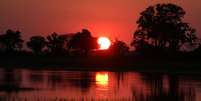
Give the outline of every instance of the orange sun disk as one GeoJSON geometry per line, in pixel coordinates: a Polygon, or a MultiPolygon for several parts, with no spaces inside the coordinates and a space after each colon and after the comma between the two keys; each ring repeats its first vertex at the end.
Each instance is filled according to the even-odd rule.
{"type": "Polygon", "coordinates": [[[99,50],[100,49],[101,50],[105,50],[109,48],[111,44],[111,42],[109,38],[105,37],[99,37],[97,41],[100,46],[99,50]]]}

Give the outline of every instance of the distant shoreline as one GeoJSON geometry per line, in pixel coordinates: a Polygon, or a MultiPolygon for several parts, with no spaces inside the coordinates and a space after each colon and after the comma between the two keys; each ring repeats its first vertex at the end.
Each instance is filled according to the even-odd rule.
{"type": "Polygon", "coordinates": [[[5,58],[0,58],[0,68],[14,69],[17,68],[33,69],[40,70],[46,69],[53,70],[57,70],[78,71],[115,71],[119,72],[124,71],[132,71],[153,72],[167,73],[176,72],[183,72],[196,73],[194,72],[201,74],[201,63],[199,59],[190,61],[188,60],[172,60],[152,59],[140,59],[126,58],[128,57],[122,58],[105,58],[85,57],[76,58],[56,57],[50,57],[52,58],[46,57],[34,57],[36,58],[30,57],[9,57],[5,58]]]}

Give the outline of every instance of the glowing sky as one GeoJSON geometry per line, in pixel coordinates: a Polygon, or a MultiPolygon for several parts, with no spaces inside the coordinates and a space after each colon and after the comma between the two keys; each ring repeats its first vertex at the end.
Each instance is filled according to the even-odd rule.
{"type": "Polygon", "coordinates": [[[126,43],[131,43],[132,35],[136,28],[136,21],[138,18],[140,12],[150,5],[158,3],[167,2],[172,2],[177,4],[181,6],[186,10],[187,14],[185,18],[187,22],[191,23],[193,27],[197,29],[197,33],[201,32],[200,25],[201,27],[201,10],[200,1],[196,0],[0,0],[0,32],[3,33],[7,28],[17,29],[23,32],[24,39],[26,39],[33,35],[41,34],[46,35],[53,32],[64,33],[70,33],[79,31],[83,28],[88,28],[92,32],[93,36],[105,36],[109,37],[113,40],[116,38],[120,40],[126,41],[126,43]]]}

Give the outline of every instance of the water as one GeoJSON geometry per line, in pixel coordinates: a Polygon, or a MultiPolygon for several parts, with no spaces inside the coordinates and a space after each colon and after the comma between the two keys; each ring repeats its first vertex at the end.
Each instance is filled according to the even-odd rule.
{"type": "Polygon", "coordinates": [[[109,72],[105,71],[93,72],[69,71],[62,71],[40,70],[16,69],[12,70],[0,69],[0,101],[70,101],[92,101],[90,100],[97,101],[111,101],[159,101],[201,101],[201,75],[173,74],[145,73],[133,72],[109,72]]]}

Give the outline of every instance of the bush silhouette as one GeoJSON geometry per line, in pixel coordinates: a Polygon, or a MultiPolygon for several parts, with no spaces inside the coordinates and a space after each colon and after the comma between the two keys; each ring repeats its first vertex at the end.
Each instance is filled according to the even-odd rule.
{"type": "Polygon", "coordinates": [[[61,54],[65,52],[65,41],[64,37],[61,36],[56,33],[54,33],[48,36],[47,37],[47,46],[51,53],[54,54],[61,54]]]}
{"type": "Polygon", "coordinates": [[[29,39],[31,40],[27,42],[27,47],[31,49],[33,53],[34,52],[35,54],[39,54],[43,52],[42,51],[46,45],[46,42],[44,37],[40,36],[33,36],[29,39]]]}
{"type": "Polygon", "coordinates": [[[21,38],[21,32],[19,31],[14,31],[10,29],[6,31],[6,33],[0,36],[0,41],[2,50],[8,52],[18,51],[22,49],[23,45],[23,41],[24,42],[21,38]]]}
{"type": "Polygon", "coordinates": [[[110,46],[109,50],[113,53],[112,54],[120,56],[119,55],[121,55],[121,56],[127,54],[129,52],[129,48],[126,43],[122,41],[117,40],[110,46]]]}

